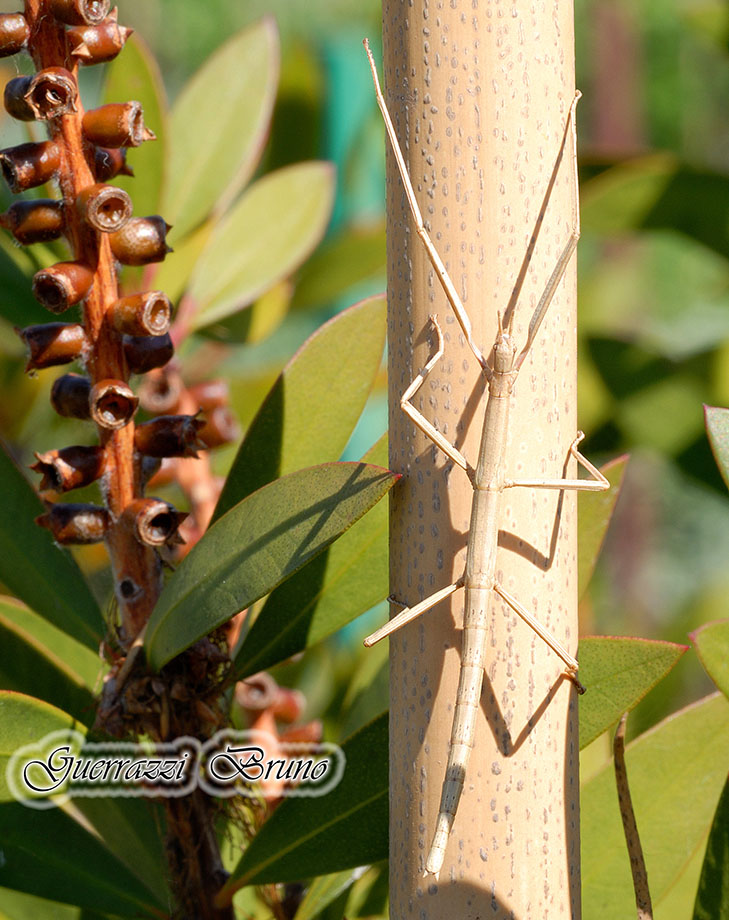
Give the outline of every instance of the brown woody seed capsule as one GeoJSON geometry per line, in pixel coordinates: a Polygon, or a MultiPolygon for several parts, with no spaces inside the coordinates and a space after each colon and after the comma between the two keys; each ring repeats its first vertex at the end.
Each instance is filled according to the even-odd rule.
{"type": "Polygon", "coordinates": [[[115,257],[123,264],[138,266],[161,261],[173,250],[166,244],[166,234],[171,228],[161,216],[155,215],[150,217],[138,218],[133,218],[119,231],[110,236],[111,247],[115,257]]]}
{"type": "Polygon", "coordinates": [[[109,181],[118,175],[134,176],[133,170],[126,162],[126,149],[116,149],[100,147],[96,147],[94,158],[94,173],[96,178],[101,182],[109,181]]]}
{"type": "Polygon", "coordinates": [[[140,146],[144,141],[156,139],[154,133],[144,125],[142,106],[137,100],[124,103],[111,103],[85,113],[82,124],[84,133],[91,142],[100,146],[112,148],[140,146]]]}
{"type": "Polygon", "coordinates": [[[30,199],[15,202],[4,214],[0,215],[0,225],[12,233],[16,240],[25,245],[54,240],[63,235],[65,224],[63,206],[63,202],[59,200],[47,199],[30,199]]]}
{"type": "Polygon", "coordinates": [[[235,684],[235,702],[244,709],[251,712],[260,712],[266,710],[272,706],[276,700],[279,692],[279,686],[271,675],[266,672],[260,672],[235,684]]]}
{"type": "Polygon", "coordinates": [[[108,379],[100,381],[91,388],[89,399],[89,406],[91,418],[102,428],[113,430],[122,428],[130,422],[138,407],[138,400],[129,386],[124,381],[108,379]]]}
{"type": "Polygon", "coordinates": [[[51,67],[40,71],[31,76],[21,76],[9,81],[5,88],[4,97],[5,108],[11,116],[20,120],[29,121],[37,119],[44,120],[52,119],[76,110],[77,86],[73,75],[63,67],[51,67]]]}
{"type": "Polygon", "coordinates": [[[83,419],[90,418],[89,398],[91,389],[91,381],[86,377],[76,374],[70,373],[57,378],[54,382],[50,397],[51,403],[56,412],[62,416],[83,419]]]}
{"type": "Polygon", "coordinates": [[[90,544],[99,542],[103,540],[110,521],[108,512],[105,508],[88,504],[57,504],[52,505],[47,512],[35,519],[36,524],[50,530],[57,543],[64,544],[90,544]]]}
{"type": "Polygon", "coordinates": [[[110,0],[48,0],[48,8],[58,20],[68,25],[97,25],[103,21],[109,13],[110,5],[110,0]]]}
{"type": "Polygon", "coordinates": [[[189,390],[190,395],[199,408],[204,411],[228,405],[230,397],[229,387],[226,381],[221,379],[201,382],[190,387],[189,390]]]}
{"type": "Polygon", "coordinates": [[[198,433],[205,423],[194,416],[186,415],[169,415],[160,417],[137,426],[135,433],[135,446],[141,454],[154,457],[197,457],[199,450],[205,449],[205,445],[198,439],[198,433]]]}
{"type": "Polygon", "coordinates": [[[95,481],[103,474],[105,451],[99,446],[74,446],[35,455],[38,461],[30,468],[44,476],[39,487],[40,491],[51,490],[63,492],[82,487],[95,481]]]}
{"type": "Polygon", "coordinates": [[[168,297],[162,291],[151,291],[128,296],[116,301],[112,308],[112,320],[114,328],[121,333],[132,336],[161,336],[167,333],[170,327],[172,307],[168,297]]]}
{"type": "Polygon", "coordinates": [[[30,31],[27,21],[22,13],[2,13],[0,17],[0,57],[10,56],[22,50],[26,46],[30,31]]]}
{"type": "Polygon", "coordinates": [[[178,405],[182,389],[181,379],[178,373],[170,374],[164,369],[158,369],[145,376],[138,390],[141,406],[147,411],[153,414],[172,414],[178,405]]]}
{"type": "Polygon", "coordinates": [[[184,512],[179,512],[171,505],[161,500],[152,498],[140,498],[133,501],[128,505],[123,514],[123,518],[131,523],[134,535],[139,542],[146,545],[159,546],[169,543],[180,543],[184,542],[178,533],[179,526],[189,515],[184,512]]]}
{"type": "Polygon", "coordinates": [[[199,438],[211,449],[234,442],[239,438],[241,433],[240,428],[232,412],[228,406],[219,406],[205,412],[205,424],[199,433],[199,438]]]}
{"type": "Polygon", "coordinates": [[[174,347],[170,335],[168,333],[158,336],[143,336],[139,337],[125,336],[123,342],[124,353],[130,373],[142,374],[165,365],[172,357],[174,353],[174,347]]]}
{"type": "Polygon", "coordinates": [[[60,165],[60,152],[58,147],[52,140],[36,143],[26,143],[0,151],[0,168],[11,192],[15,194],[46,183],[56,175],[60,165]]]}
{"type": "Polygon", "coordinates": [[[119,54],[133,30],[119,25],[117,21],[117,10],[115,7],[108,17],[97,26],[86,27],[78,26],[68,29],[66,34],[72,49],[71,54],[85,65],[91,65],[111,61],[119,54]]]}
{"type": "Polygon", "coordinates": [[[40,271],[34,275],[32,285],[33,294],[40,303],[53,313],[62,313],[71,306],[83,300],[89,292],[93,281],[93,272],[84,264],[77,262],[61,262],[40,271]]]}
{"type": "Polygon", "coordinates": [[[86,188],[78,195],[76,204],[80,215],[91,227],[99,231],[109,233],[119,230],[131,217],[133,209],[131,198],[124,190],[110,185],[96,184],[86,188]]]}
{"type": "Polygon", "coordinates": [[[78,324],[50,323],[30,326],[16,331],[28,347],[29,355],[25,370],[27,371],[65,364],[70,362],[81,356],[87,346],[87,342],[83,326],[78,324]]]}

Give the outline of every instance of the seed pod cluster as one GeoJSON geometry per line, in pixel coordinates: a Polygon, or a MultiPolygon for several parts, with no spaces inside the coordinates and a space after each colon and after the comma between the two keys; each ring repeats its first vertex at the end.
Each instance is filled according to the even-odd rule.
{"type": "Polygon", "coordinates": [[[64,417],[88,420],[90,440],[96,427],[98,444],[63,447],[37,455],[33,469],[40,474],[47,510],[37,520],[61,544],[106,541],[110,552],[120,608],[122,644],[131,642],[149,617],[161,587],[161,569],[157,549],[180,541],[178,526],[186,516],[160,500],[144,496],[146,479],[165,457],[195,456],[205,445],[197,435],[207,422],[193,414],[169,413],[135,427],[139,400],[130,382],[131,374],[159,373],[173,355],[170,300],[157,290],[125,295],[119,288],[119,264],[141,266],[164,259],[170,249],[165,239],[170,228],[161,216],[134,217],[132,197],[112,182],[117,175],[134,175],[126,162],[126,151],[154,139],[138,101],[119,101],[86,112],[77,86],[78,67],[110,61],[121,52],[132,30],[120,25],[109,0],[39,0],[25,4],[25,13],[0,14],[0,57],[26,50],[35,63],[35,73],[12,78],[3,90],[4,107],[13,118],[45,124],[49,138],[0,150],[0,171],[12,194],[46,186],[39,197],[14,202],[0,218],[0,224],[23,246],[65,237],[71,250],[65,260],[38,269],[32,280],[33,296],[52,314],[75,313],[70,321],[53,321],[16,330],[28,349],[28,372],[76,362],[78,366],[54,380],[51,404],[64,417]],[[72,491],[101,481],[105,506],[49,501],[53,494],[72,491]]]}

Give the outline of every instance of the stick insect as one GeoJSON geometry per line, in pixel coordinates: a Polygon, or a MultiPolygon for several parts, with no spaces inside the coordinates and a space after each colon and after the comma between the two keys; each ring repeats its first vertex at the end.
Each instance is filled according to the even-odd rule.
{"type": "Polygon", "coordinates": [[[368,647],[393,633],[463,587],[465,594],[462,658],[448,759],[435,832],[423,873],[438,878],[462,790],[474,736],[484,671],[489,600],[494,593],[522,618],[565,664],[566,673],[582,694],[577,661],[495,578],[501,496],[505,489],[522,487],[539,489],[601,491],[609,488],[609,482],[577,449],[584,435],[579,431],[568,451],[589,473],[593,479],[513,480],[506,477],[505,458],[511,396],[520,370],[531,349],[542,322],[576,248],[579,235],[575,111],[579,96],[577,92],[568,114],[562,142],[563,150],[571,133],[571,164],[575,212],[573,229],[546,284],[530,322],[526,342],[519,353],[512,334],[514,312],[506,328],[499,314],[497,335],[490,363],[474,341],[470,319],[424,224],[401,149],[379,83],[376,66],[368,42],[364,40],[377,97],[415,227],[466,340],[489,385],[477,466],[473,468],[461,453],[410,402],[444,352],[444,338],[436,316],[429,317],[437,339],[437,349],[400,398],[400,406],[410,419],[443,453],[466,472],[473,488],[465,573],[455,582],[399,613],[364,641],[368,647]]]}

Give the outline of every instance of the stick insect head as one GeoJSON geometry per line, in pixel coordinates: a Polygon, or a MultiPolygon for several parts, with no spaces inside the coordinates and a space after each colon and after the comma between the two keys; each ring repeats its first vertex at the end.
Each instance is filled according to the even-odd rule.
{"type": "Polygon", "coordinates": [[[512,335],[513,321],[514,313],[510,315],[506,328],[504,326],[501,313],[499,311],[498,316],[498,332],[493,351],[493,370],[497,373],[509,373],[513,368],[517,348],[512,335]]]}

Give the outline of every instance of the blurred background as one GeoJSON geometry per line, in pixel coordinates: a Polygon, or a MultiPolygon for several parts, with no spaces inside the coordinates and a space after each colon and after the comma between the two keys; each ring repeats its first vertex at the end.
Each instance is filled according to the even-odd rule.
{"type": "MultiPolygon", "coordinates": [[[[729,497],[715,465],[704,431],[702,404],[729,406],[729,5],[720,0],[577,0],[577,82],[584,95],[578,111],[583,227],[579,253],[580,333],[580,424],[588,434],[585,451],[596,463],[631,454],[616,512],[581,615],[583,633],[624,634],[687,643],[691,629],[725,615],[729,593],[729,497]]],[[[313,257],[298,271],[293,295],[286,308],[264,325],[225,323],[208,331],[206,346],[215,341],[217,370],[232,381],[235,409],[244,429],[279,371],[307,335],[338,310],[385,287],[384,190],[384,136],[360,39],[380,35],[380,9],[376,0],[205,0],[120,0],[120,19],[135,28],[157,57],[170,101],[189,77],[232,33],[268,13],[276,18],[282,41],[280,85],[271,133],[257,174],[306,159],[330,159],[338,169],[337,198],[326,238],[313,257]]],[[[358,640],[382,609],[277,674],[279,680],[305,691],[311,712],[324,715],[339,737],[387,705],[383,649],[361,659],[358,640]],[[367,687],[366,701],[352,705],[367,687]],[[337,722],[346,709],[347,725],[337,722]]],[[[24,466],[32,460],[32,452],[70,443],[69,422],[56,419],[48,405],[49,372],[31,379],[23,373],[24,353],[12,330],[27,289],[6,287],[0,303],[0,433],[24,466]]],[[[630,719],[633,734],[710,690],[696,657],[690,653],[630,719]]],[[[384,371],[345,457],[357,460],[387,427],[384,371]]],[[[102,554],[90,548],[81,555],[101,596],[107,589],[102,554]]],[[[83,71],[85,105],[91,108],[102,91],[103,67],[83,71]]],[[[2,147],[24,140],[4,113],[0,118],[2,147]]],[[[234,448],[220,452],[215,463],[222,474],[234,448]]],[[[18,64],[2,62],[6,79],[18,64]]],[[[1,2],[0,11],[13,11],[18,3],[1,2]]],[[[3,250],[20,259],[6,239],[3,250]]],[[[10,200],[3,187],[0,206],[10,200]]]]}

